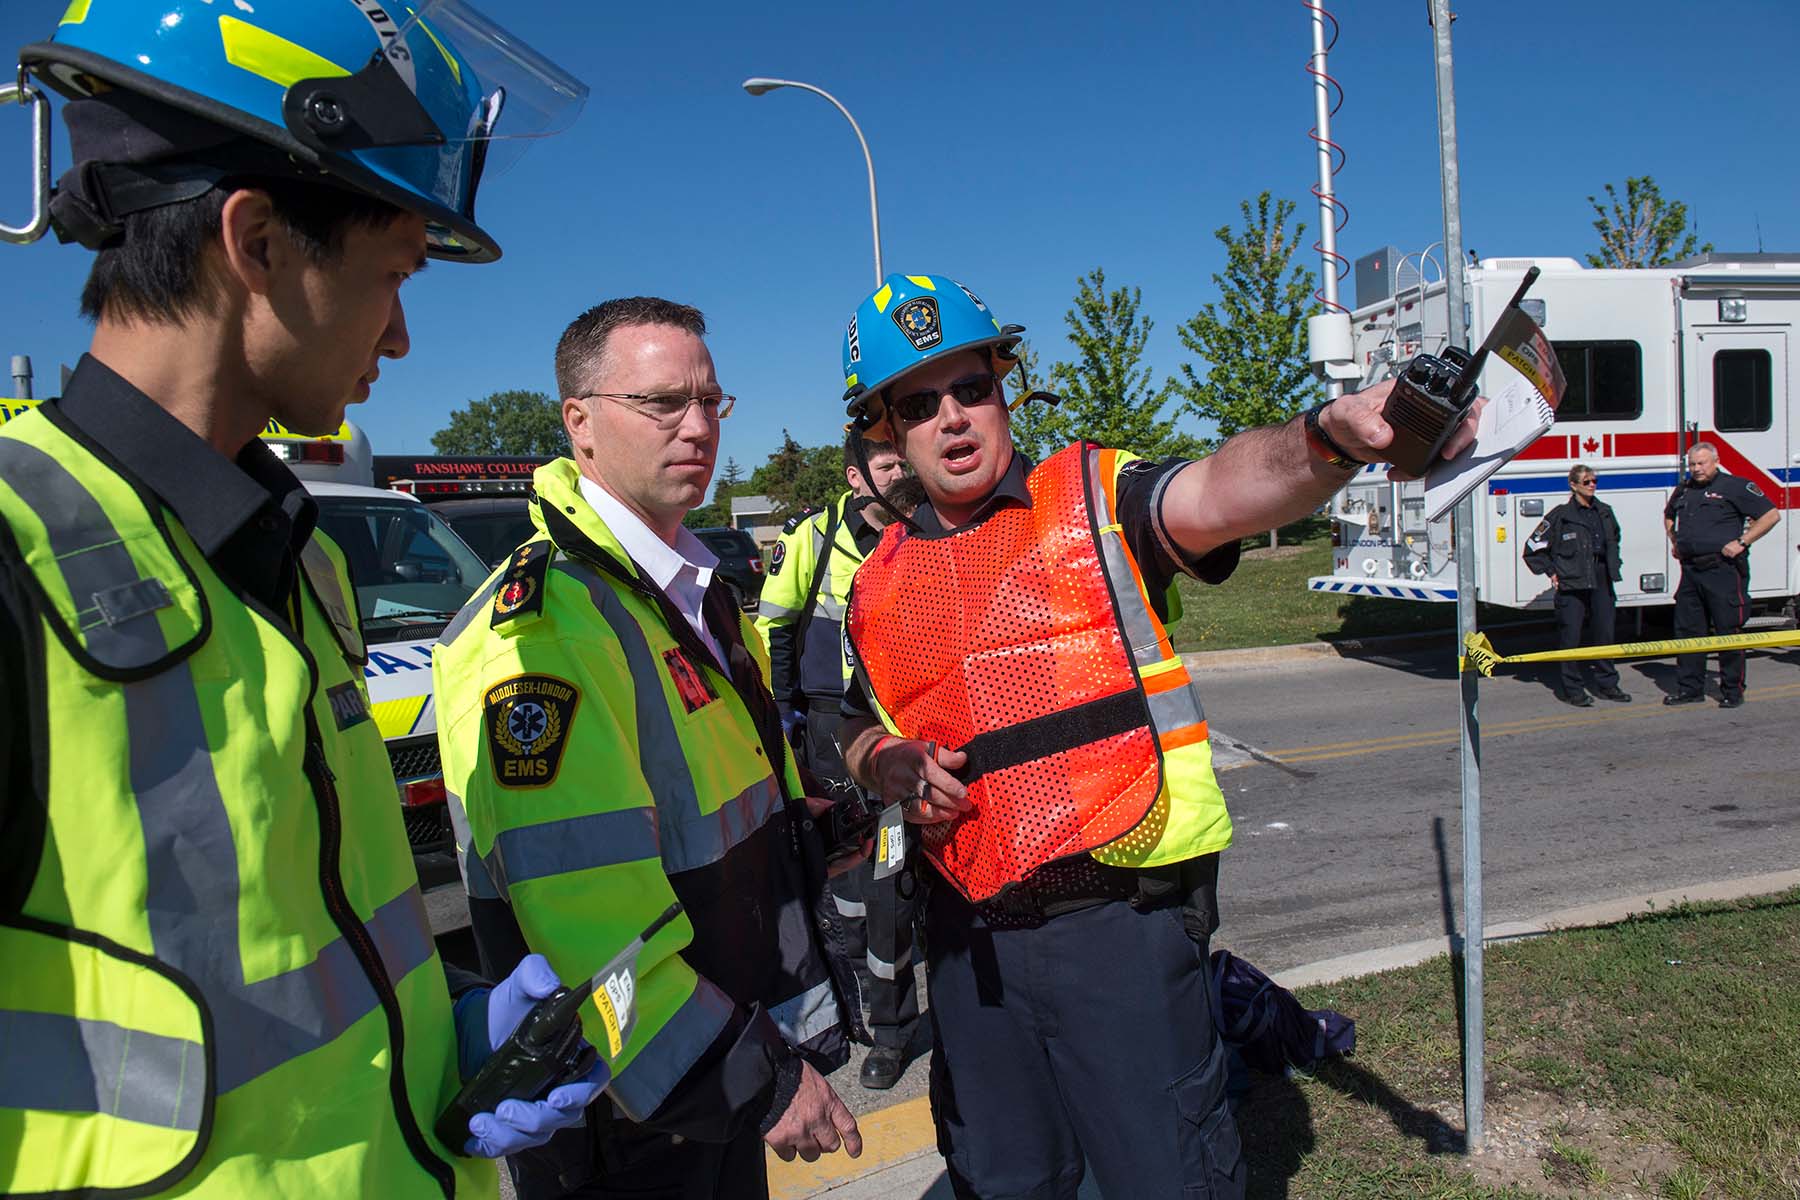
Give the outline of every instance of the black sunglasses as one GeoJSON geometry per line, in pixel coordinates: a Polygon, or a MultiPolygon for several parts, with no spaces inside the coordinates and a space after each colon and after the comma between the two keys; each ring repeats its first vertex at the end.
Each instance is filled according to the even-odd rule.
{"type": "Polygon", "coordinates": [[[952,396],[961,407],[970,407],[985,401],[994,394],[997,379],[993,373],[987,372],[956,381],[940,389],[927,389],[895,397],[890,402],[891,410],[902,420],[912,424],[928,420],[937,415],[944,395],[952,396]]]}

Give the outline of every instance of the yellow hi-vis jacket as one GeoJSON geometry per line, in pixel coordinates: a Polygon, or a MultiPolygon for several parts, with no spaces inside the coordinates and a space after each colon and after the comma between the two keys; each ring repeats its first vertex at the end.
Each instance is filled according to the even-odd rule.
{"type": "MultiPolygon", "coordinates": [[[[799,783],[765,685],[767,665],[747,618],[729,605],[738,633],[737,663],[722,667],[657,587],[644,576],[579,490],[575,463],[561,459],[536,470],[531,515],[540,532],[483,586],[443,634],[433,660],[441,755],[478,940],[500,909],[530,949],[544,954],[565,980],[586,979],[678,898],[686,912],[648,943],[638,960],[636,1028],[612,1058],[611,1099],[628,1118],[671,1128],[661,1117],[682,1109],[676,1133],[723,1141],[766,1116],[768,1084],[797,1051],[830,1068],[846,1056],[835,992],[813,935],[806,897],[823,875],[822,856],[809,864],[799,783]]],[[[597,1008],[582,1009],[594,1045],[610,1045],[597,1008]]],[[[483,941],[484,956],[505,939],[483,941]]]]}
{"type": "Polygon", "coordinates": [[[823,511],[791,520],[781,535],[759,599],[756,628],[771,656],[773,693],[780,702],[795,710],[804,708],[808,699],[839,702],[853,674],[842,628],[854,576],[864,557],[850,526],[851,506],[857,498],[848,490],[823,511]],[[827,560],[808,616],[806,606],[821,559],[827,560]],[[804,645],[797,631],[804,627],[804,645]]]}
{"type": "Polygon", "coordinates": [[[338,632],[332,615],[354,619],[340,560],[310,548],[283,624],[238,597],[221,579],[170,511],[91,449],[84,435],[48,406],[0,429],[0,564],[38,613],[26,655],[43,688],[8,700],[34,740],[35,789],[3,803],[41,806],[45,828],[21,911],[0,914],[0,1191],[8,1195],[367,1196],[424,1198],[494,1194],[494,1168],[437,1142],[431,1125],[459,1086],[451,1007],[398,814],[390,765],[363,691],[358,648],[338,632]]]}

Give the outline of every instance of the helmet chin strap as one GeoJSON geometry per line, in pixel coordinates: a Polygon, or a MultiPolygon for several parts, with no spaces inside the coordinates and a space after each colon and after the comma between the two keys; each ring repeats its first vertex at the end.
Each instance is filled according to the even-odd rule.
{"type": "MultiPolygon", "coordinates": [[[[872,494],[868,497],[859,499],[862,505],[873,503],[879,504],[893,519],[899,522],[910,532],[917,534],[924,531],[909,515],[903,513],[884,496],[876,484],[867,457],[864,437],[858,436],[852,440],[855,465],[872,494]]],[[[858,424],[865,429],[873,428],[873,422],[863,426],[863,420],[859,419],[858,424]]]]}

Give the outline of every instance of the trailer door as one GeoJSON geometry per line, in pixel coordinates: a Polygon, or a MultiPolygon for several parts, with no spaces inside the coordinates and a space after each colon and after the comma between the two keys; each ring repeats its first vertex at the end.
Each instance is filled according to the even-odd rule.
{"type": "MultiPolygon", "coordinates": [[[[1800,492],[1789,484],[1800,480],[1789,442],[1790,413],[1787,332],[1781,329],[1721,330],[1715,327],[1696,331],[1697,353],[1692,356],[1690,395],[1700,402],[1690,403],[1689,418],[1699,424],[1702,438],[1718,443],[1723,469],[1757,485],[1789,518],[1790,495],[1800,492]]],[[[1792,531],[1778,527],[1776,534],[1765,538],[1752,550],[1751,589],[1753,595],[1788,595],[1795,589],[1791,580],[1793,545],[1792,531]]]]}

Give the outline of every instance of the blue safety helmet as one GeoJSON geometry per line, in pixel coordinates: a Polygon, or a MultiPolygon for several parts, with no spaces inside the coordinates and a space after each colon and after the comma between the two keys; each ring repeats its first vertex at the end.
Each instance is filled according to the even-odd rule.
{"type": "Polygon", "coordinates": [[[842,351],[847,412],[861,427],[868,428],[880,420],[883,406],[874,403],[893,380],[917,367],[947,355],[970,349],[989,349],[996,358],[997,374],[1003,375],[1015,365],[1009,357],[1025,327],[999,324],[985,304],[971,290],[945,275],[892,275],[858,307],[846,330],[842,351]]]}
{"type": "Polygon", "coordinates": [[[52,40],[23,48],[18,63],[72,102],[64,107],[78,163],[60,182],[53,211],[60,236],[95,247],[117,234],[122,216],[198,195],[233,175],[298,177],[363,193],[426,218],[432,256],[478,262],[498,258],[500,246],[474,219],[475,192],[498,147],[562,128],[574,120],[588,89],[460,0],[399,0],[390,6],[355,0],[258,0],[231,4],[200,0],[72,0],[52,40]]]}

